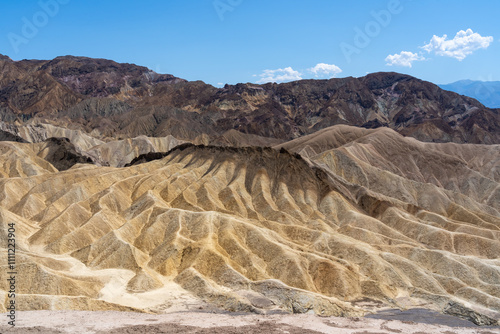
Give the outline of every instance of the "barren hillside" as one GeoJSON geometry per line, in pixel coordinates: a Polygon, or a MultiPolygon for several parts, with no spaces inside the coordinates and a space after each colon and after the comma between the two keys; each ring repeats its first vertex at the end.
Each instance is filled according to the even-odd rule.
{"type": "MultiPolygon", "coordinates": [[[[500,191],[499,182],[500,150],[498,145],[473,145],[424,143],[404,137],[389,129],[364,129],[345,126],[335,126],[274,148],[244,147],[240,148],[183,144],[162,155],[122,168],[77,164],[65,171],[59,171],[37,154],[33,144],[6,142],[2,144],[0,191],[0,216],[3,223],[16,222],[19,282],[17,300],[21,309],[142,310],[161,312],[195,300],[203,300],[228,310],[264,313],[277,309],[298,313],[313,312],[320,315],[361,315],[367,311],[363,303],[405,308],[418,306],[468,317],[477,323],[491,324],[500,318],[500,191]]],[[[5,254],[6,235],[2,232],[0,242],[5,254]]],[[[0,289],[7,290],[7,282],[1,279],[0,289]]]]}

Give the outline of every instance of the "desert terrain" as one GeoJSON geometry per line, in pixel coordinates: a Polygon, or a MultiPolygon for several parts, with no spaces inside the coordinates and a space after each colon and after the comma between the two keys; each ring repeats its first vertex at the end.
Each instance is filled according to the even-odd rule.
{"type": "Polygon", "coordinates": [[[217,89],[200,82],[190,82],[168,75],[157,75],[131,64],[114,65],[104,60],[64,57],[49,61],[0,61],[3,68],[0,82],[10,87],[1,91],[0,156],[0,297],[0,313],[9,311],[8,224],[15,224],[17,330],[29,333],[138,333],[142,331],[208,333],[217,325],[221,332],[364,333],[495,333],[500,317],[500,146],[498,109],[485,108],[481,103],[408,76],[391,73],[374,74],[363,78],[260,85],[238,85],[217,89]],[[401,319],[391,318],[387,310],[412,310],[401,319]],[[114,85],[94,89],[99,81],[114,85]]]}

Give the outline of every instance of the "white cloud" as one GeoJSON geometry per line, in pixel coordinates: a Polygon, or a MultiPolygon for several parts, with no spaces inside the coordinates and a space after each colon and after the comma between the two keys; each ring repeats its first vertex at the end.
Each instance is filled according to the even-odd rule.
{"type": "Polygon", "coordinates": [[[419,54],[406,51],[403,51],[399,54],[389,55],[385,58],[386,64],[386,65],[391,66],[395,66],[412,67],[412,62],[425,60],[425,58],[419,54]]]}
{"type": "Polygon", "coordinates": [[[493,36],[488,36],[484,37],[477,33],[475,33],[470,29],[465,30],[460,30],[453,39],[449,40],[446,34],[441,37],[434,35],[428,44],[425,45],[421,48],[430,53],[433,52],[438,55],[452,57],[457,59],[460,61],[464,59],[478,49],[487,48],[493,40],[493,36]]]}
{"type": "Polygon", "coordinates": [[[332,78],[336,76],[338,74],[342,72],[342,70],[337,66],[332,64],[318,63],[315,67],[309,68],[308,71],[312,73],[317,77],[325,77],[332,78]]]}
{"type": "Polygon", "coordinates": [[[283,69],[269,70],[264,70],[262,74],[258,75],[262,78],[256,82],[259,83],[276,82],[276,83],[292,81],[301,80],[302,78],[301,73],[292,69],[291,66],[283,69]]]}

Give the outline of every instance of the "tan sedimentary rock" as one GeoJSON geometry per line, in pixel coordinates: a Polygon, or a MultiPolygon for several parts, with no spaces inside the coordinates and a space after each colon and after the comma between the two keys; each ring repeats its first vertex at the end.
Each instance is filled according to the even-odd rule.
{"type": "MultiPolygon", "coordinates": [[[[60,127],[45,123],[38,123],[22,125],[17,125],[0,122],[0,130],[5,131],[6,135],[15,136],[28,142],[37,145],[26,145],[23,147],[31,147],[39,157],[46,158],[47,140],[51,138],[67,138],[78,154],[91,158],[93,162],[99,165],[118,167],[122,167],[140,155],[152,152],[167,152],[176,146],[186,142],[170,135],[163,137],[147,137],[142,135],[134,138],[119,139],[109,138],[104,141],[84,132],[80,130],[73,130],[60,127]]],[[[233,141],[241,138],[236,136],[233,141]]]]}
{"type": "Polygon", "coordinates": [[[140,155],[152,152],[168,152],[173,148],[185,142],[177,139],[172,136],[162,137],[157,138],[142,136],[140,136],[135,138],[112,141],[95,146],[87,150],[86,154],[95,158],[95,160],[107,165],[115,167],[122,167],[140,155]]]}
{"type": "MultiPolygon", "coordinates": [[[[39,284],[26,283],[19,286],[21,295],[78,296],[89,298],[67,304],[68,308],[91,309],[110,309],[115,304],[142,309],[160,306],[142,303],[150,292],[169,299],[165,287],[176,286],[178,290],[230,310],[261,312],[274,308],[300,313],[309,312],[324,315],[359,315],[364,312],[355,306],[357,301],[370,297],[397,308],[426,303],[427,308],[444,309],[451,301],[478,312],[500,314],[500,212],[498,174],[500,148],[495,146],[420,143],[384,129],[368,130],[341,126],[324,130],[310,137],[284,144],[285,149],[215,147],[180,145],[164,158],[124,168],[100,167],[75,167],[62,173],[41,168],[38,174],[0,178],[0,200],[2,224],[12,220],[20,221],[18,235],[24,264],[18,268],[26,278],[41,280],[39,284]],[[55,283],[59,288],[42,290],[42,276],[55,283]]],[[[5,255],[5,235],[0,233],[2,249],[5,255]]]]}

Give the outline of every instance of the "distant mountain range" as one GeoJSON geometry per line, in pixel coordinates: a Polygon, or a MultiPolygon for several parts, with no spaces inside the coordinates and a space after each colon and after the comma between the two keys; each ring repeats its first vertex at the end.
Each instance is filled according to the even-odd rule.
{"type": "Polygon", "coordinates": [[[500,81],[481,81],[465,80],[461,80],[456,82],[448,84],[438,85],[443,89],[455,92],[459,94],[471,97],[476,99],[487,107],[492,108],[500,108],[500,81]]]}
{"type": "Polygon", "coordinates": [[[400,133],[423,141],[494,144],[500,143],[500,115],[498,110],[486,108],[477,100],[446,91],[431,83],[398,73],[375,73],[359,78],[350,77],[326,80],[303,80],[281,84],[269,83],[261,85],[245,83],[216,88],[201,81],[187,81],[168,74],[159,74],[141,66],[117,63],[111,60],[69,56],[58,57],[52,60],[30,60],[14,61],[3,55],[0,59],[0,120],[11,123],[48,123],[60,127],[84,131],[104,140],[130,138],[142,135],[150,137],[162,137],[170,135],[182,140],[212,143],[229,131],[234,133],[230,136],[252,135],[284,141],[294,139],[337,124],[342,124],[368,128],[389,127],[400,133]]]}

